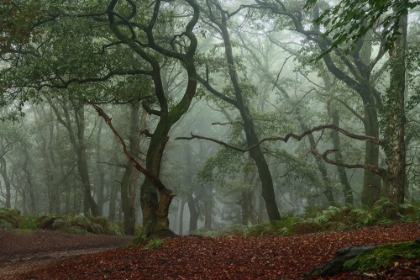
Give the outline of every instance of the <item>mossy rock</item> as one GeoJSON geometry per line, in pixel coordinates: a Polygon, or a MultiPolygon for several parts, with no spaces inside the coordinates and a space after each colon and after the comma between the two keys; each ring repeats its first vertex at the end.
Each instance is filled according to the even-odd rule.
{"type": "Polygon", "coordinates": [[[12,225],[6,221],[2,219],[0,219],[0,230],[8,230],[12,228],[12,225]]]}
{"type": "Polygon", "coordinates": [[[374,250],[361,254],[354,258],[344,263],[344,270],[360,271],[360,272],[376,270],[382,267],[387,266],[393,262],[398,260],[402,258],[409,259],[420,259],[420,240],[418,239],[414,241],[400,243],[396,243],[379,246],[377,246],[374,250]]]}
{"type": "Polygon", "coordinates": [[[13,228],[18,228],[21,220],[21,212],[18,210],[14,209],[0,208],[0,219],[3,220],[9,224],[13,228]]]}
{"type": "Polygon", "coordinates": [[[37,228],[42,229],[54,229],[53,226],[54,222],[58,219],[60,219],[60,217],[56,216],[47,215],[45,216],[41,216],[37,218],[36,217],[35,223],[37,228]]]}
{"type": "Polygon", "coordinates": [[[56,230],[60,230],[65,228],[70,227],[70,223],[67,221],[61,218],[59,218],[55,220],[54,221],[52,225],[52,229],[56,230]]]}
{"type": "Polygon", "coordinates": [[[82,215],[78,215],[73,217],[70,219],[70,223],[74,228],[74,226],[82,228],[87,231],[88,230],[91,223],[91,221],[86,217],[82,215]]]}

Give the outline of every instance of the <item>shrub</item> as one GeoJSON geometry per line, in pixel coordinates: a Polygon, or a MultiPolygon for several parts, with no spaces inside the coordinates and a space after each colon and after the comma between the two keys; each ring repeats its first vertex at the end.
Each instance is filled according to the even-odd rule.
{"type": "Polygon", "coordinates": [[[22,220],[19,225],[20,230],[21,229],[28,230],[36,230],[37,228],[35,221],[31,218],[27,217],[27,218],[22,220]]]}
{"type": "Polygon", "coordinates": [[[70,223],[62,218],[59,218],[55,220],[54,221],[52,225],[52,229],[56,230],[60,230],[66,228],[70,226],[70,223]]]}

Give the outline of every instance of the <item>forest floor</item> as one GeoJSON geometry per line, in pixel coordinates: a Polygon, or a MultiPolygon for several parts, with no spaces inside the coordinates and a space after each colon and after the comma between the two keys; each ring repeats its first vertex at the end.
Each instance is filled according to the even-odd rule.
{"type": "MultiPolygon", "coordinates": [[[[65,234],[51,231],[38,231],[27,234],[15,234],[0,230],[0,279],[210,279],[304,279],[304,274],[311,271],[314,267],[321,266],[331,259],[337,250],[344,247],[359,245],[376,245],[413,240],[420,237],[420,223],[414,222],[406,224],[378,225],[343,231],[336,231],[285,237],[266,237],[256,238],[184,236],[166,239],[161,247],[146,250],[143,246],[108,249],[127,243],[133,237],[119,237],[103,235],[93,236],[65,234]]],[[[390,266],[377,271],[362,274],[353,272],[318,279],[417,279],[420,274],[420,260],[399,260],[390,266]]]]}

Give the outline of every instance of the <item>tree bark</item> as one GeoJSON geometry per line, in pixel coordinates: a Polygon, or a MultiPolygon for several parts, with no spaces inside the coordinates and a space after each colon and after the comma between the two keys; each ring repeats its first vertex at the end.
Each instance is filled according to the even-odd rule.
{"type": "MultiPolygon", "coordinates": [[[[353,197],[353,193],[347,177],[346,169],[345,168],[341,166],[337,166],[337,169],[340,182],[343,187],[343,191],[345,202],[346,204],[353,205],[354,201],[353,197]]],[[[341,162],[343,162],[343,158],[340,148],[341,150],[340,138],[338,132],[334,130],[331,131],[331,136],[334,148],[338,151],[335,153],[335,157],[336,161],[341,162]]],[[[331,114],[332,115],[332,119],[333,125],[337,126],[338,128],[340,119],[339,111],[337,110],[333,110],[331,114]]]]}
{"type": "Polygon", "coordinates": [[[197,224],[198,224],[198,220],[200,215],[198,210],[197,210],[195,198],[194,200],[193,196],[191,192],[187,195],[187,204],[189,209],[190,215],[189,228],[189,232],[190,234],[196,231],[198,227],[197,224]]]}
{"type": "MultiPolygon", "coordinates": [[[[133,165],[127,161],[121,185],[121,197],[122,209],[124,216],[124,225],[125,233],[130,235],[134,235],[135,229],[135,201],[136,193],[135,188],[137,179],[139,175],[138,172],[133,165]]],[[[139,108],[140,110],[139,102],[134,102],[136,103],[131,104],[129,145],[130,153],[136,156],[138,156],[140,149],[139,145],[140,143],[140,139],[139,134],[141,130],[140,124],[145,122],[139,120],[139,108]]],[[[145,115],[143,114],[143,115],[145,119],[145,115]]]]}
{"type": "Polygon", "coordinates": [[[181,235],[183,234],[183,221],[184,211],[185,201],[184,197],[182,197],[179,204],[179,208],[178,225],[178,234],[181,235]]]}
{"type": "MultiPolygon", "coordinates": [[[[404,137],[405,135],[405,106],[404,97],[406,84],[405,77],[406,72],[405,59],[405,55],[407,35],[407,15],[404,15],[399,18],[399,29],[400,35],[398,35],[390,52],[390,87],[385,99],[385,112],[386,126],[385,131],[388,142],[385,148],[388,162],[388,166],[385,189],[386,196],[396,205],[404,203],[405,169],[405,154],[406,154],[404,137]]],[[[402,3],[404,1],[398,0],[402,3]]]]}
{"type": "MultiPolygon", "coordinates": [[[[232,45],[229,31],[227,27],[227,18],[224,11],[220,11],[221,9],[219,4],[214,6],[219,12],[220,19],[217,19],[211,16],[212,21],[219,27],[224,44],[226,60],[229,66],[229,77],[235,93],[235,100],[227,101],[238,109],[243,121],[243,125],[248,147],[252,146],[259,142],[252,116],[250,111],[246,104],[246,102],[243,98],[242,91],[239,81],[238,75],[235,69],[235,61],[234,61],[232,45]]],[[[257,146],[249,151],[250,156],[255,162],[261,182],[262,191],[262,195],[265,201],[267,212],[271,223],[282,218],[277,206],[276,198],[274,190],[274,185],[269,167],[260,146],[257,146]]],[[[230,99],[225,97],[224,100],[230,99]]]]}
{"type": "Polygon", "coordinates": [[[2,175],[4,183],[5,183],[6,194],[5,199],[5,207],[10,209],[11,207],[11,185],[9,177],[7,173],[7,163],[4,157],[0,158],[0,174],[2,175]]]}
{"type": "Polygon", "coordinates": [[[97,195],[98,215],[101,216],[103,215],[103,208],[105,201],[104,192],[105,194],[105,173],[104,168],[102,163],[102,152],[101,141],[102,137],[103,121],[102,119],[99,119],[98,129],[96,137],[97,146],[96,149],[96,155],[97,181],[96,185],[97,195]]]}

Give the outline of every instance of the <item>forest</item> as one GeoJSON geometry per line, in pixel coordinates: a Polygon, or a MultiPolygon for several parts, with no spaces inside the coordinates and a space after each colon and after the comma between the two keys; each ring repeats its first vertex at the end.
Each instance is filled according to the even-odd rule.
{"type": "Polygon", "coordinates": [[[256,0],[231,1],[209,0],[59,0],[2,0],[0,9],[0,207],[17,209],[32,216],[80,214],[122,222],[126,234],[134,235],[137,223],[149,235],[164,231],[181,235],[236,225],[251,226],[267,221],[273,224],[287,217],[300,215],[308,211],[349,205],[367,207],[386,201],[388,216],[398,217],[398,205],[420,200],[420,157],[418,153],[420,116],[419,10],[417,1],[351,0],[334,1],[256,0]]]}

